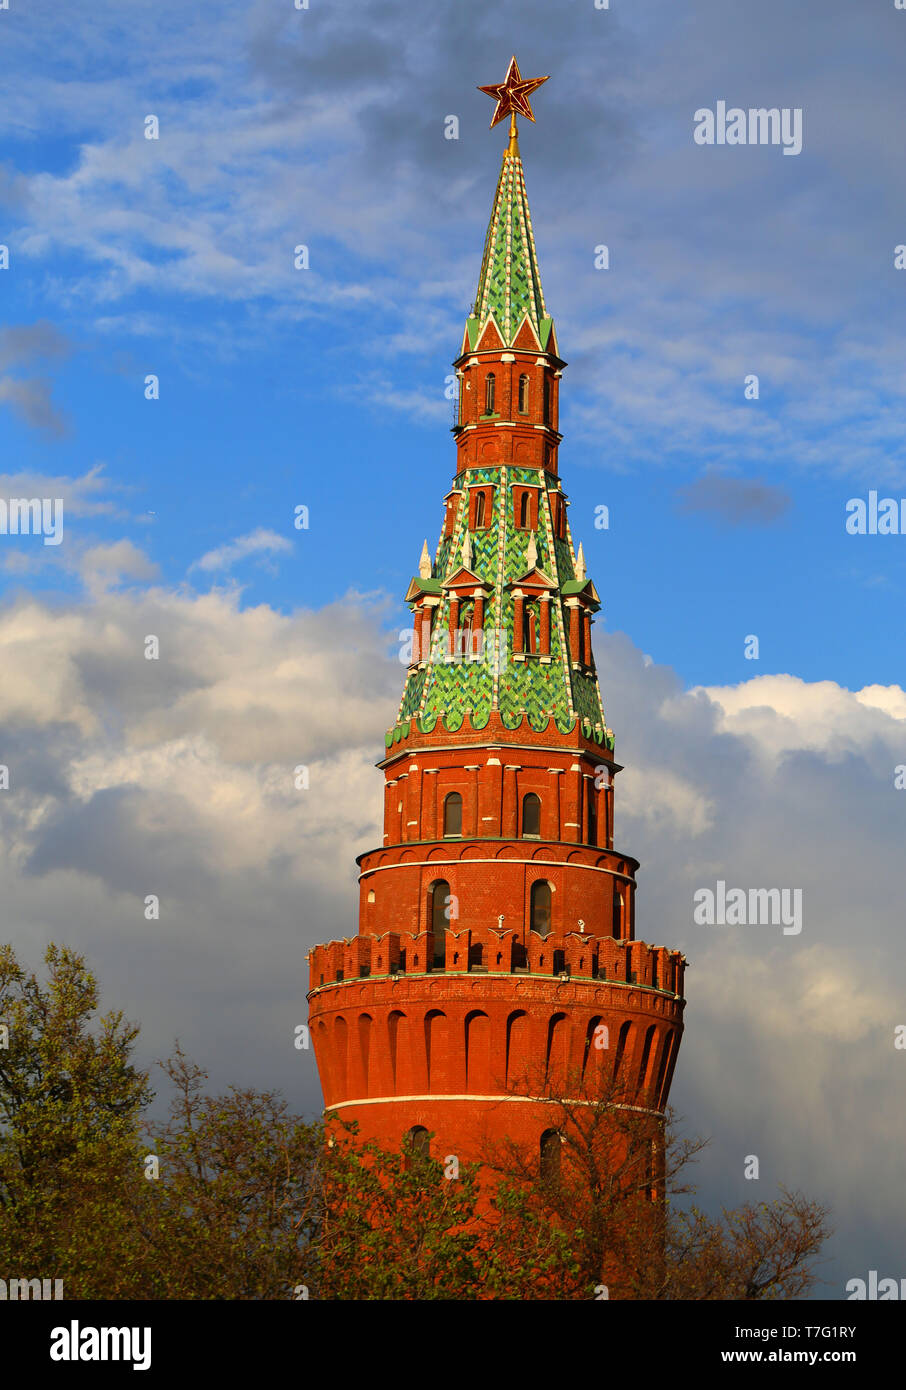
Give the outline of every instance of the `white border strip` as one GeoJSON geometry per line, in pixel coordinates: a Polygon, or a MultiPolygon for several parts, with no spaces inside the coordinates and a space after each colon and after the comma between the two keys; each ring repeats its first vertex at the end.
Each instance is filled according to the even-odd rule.
{"type": "MultiPolygon", "coordinates": [[[[421,861],[407,861],[377,866],[359,873],[359,881],[372,874],[390,869],[433,866],[453,867],[466,864],[509,864],[576,869],[603,873],[630,883],[635,883],[634,876],[601,866],[585,864],[577,861],[547,861],[532,859],[467,858],[469,859],[457,859],[421,861]]],[[[387,852],[406,846],[406,841],[396,845],[389,845],[367,853],[387,852]]],[[[560,842],[568,845],[573,842],[560,842]]]]}
{"type": "MultiPolygon", "coordinates": [[[[337,1103],[326,1107],[326,1110],[338,1110],[349,1106],[442,1101],[497,1102],[506,1101],[539,1104],[578,1105],[591,1106],[602,1102],[575,1099],[569,1100],[506,1094],[483,1095],[470,1093],[468,1094],[431,1094],[368,1098],[337,1103]]],[[[626,1110],[653,1115],[663,1115],[664,1112],[644,1107],[615,1103],[608,1108],[626,1110]]]]}

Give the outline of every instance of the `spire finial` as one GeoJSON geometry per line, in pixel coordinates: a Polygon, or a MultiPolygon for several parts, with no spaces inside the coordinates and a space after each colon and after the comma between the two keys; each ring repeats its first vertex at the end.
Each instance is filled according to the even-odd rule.
{"type": "Polygon", "coordinates": [[[419,562],[419,576],[423,579],[429,579],[432,575],[432,562],[426,541],[425,539],[419,562]]]}
{"type": "Polygon", "coordinates": [[[585,556],[582,542],[580,542],[575,567],[577,580],[584,581],[587,577],[587,572],[585,556]]]}
{"type": "Polygon", "coordinates": [[[534,118],[528,99],[531,94],[547,80],[547,75],[536,79],[522,79],[516,59],[513,55],[503,83],[477,87],[479,90],[492,97],[497,103],[491,123],[491,129],[508,114],[511,118],[507,154],[513,155],[518,153],[518,132],[515,115],[520,115],[533,122],[534,118]]]}

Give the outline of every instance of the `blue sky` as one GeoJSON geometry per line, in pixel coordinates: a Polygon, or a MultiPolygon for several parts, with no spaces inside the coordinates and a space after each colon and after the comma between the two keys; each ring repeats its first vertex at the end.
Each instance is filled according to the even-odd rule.
{"type": "Polygon", "coordinates": [[[305,1009],[307,948],[355,931],[355,858],[380,838],[381,776],[373,769],[403,688],[396,638],[424,536],[434,543],[455,458],[444,386],[471,302],[504,139],[476,85],[501,81],[514,50],[525,76],[549,74],[521,143],[544,289],[565,358],[560,459],[574,531],[604,604],[594,636],[604,705],[622,763],[616,809],[618,844],[640,859],[639,935],[688,953],[689,1013],[672,1097],[696,1130],[714,1136],[698,1174],[712,1204],[751,1199],[742,1159],[759,1152],[765,1177],[829,1199],[835,1210],[831,1297],[869,1268],[902,1275],[902,1056],[890,1043],[906,1012],[900,876],[906,795],[894,789],[894,767],[906,764],[902,645],[906,536],[848,536],[848,498],[906,494],[906,272],[894,270],[894,247],[906,243],[902,117],[906,16],[888,0],[710,0],[592,3],[515,0],[416,5],[413,0],[314,0],[305,12],[277,3],[98,0],[89,7],[14,0],[0,15],[0,239],[11,259],[0,275],[0,497],[63,496],[64,543],[0,535],[0,759],[11,767],[11,793],[0,798],[0,900],[29,966],[49,939],[77,945],[99,972],[104,999],[142,1022],[142,1059],[149,1065],[179,1036],[217,1084],[277,1086],[312,1111],[321,1103],[313,1059],[291,1045],[305,1009]],[[692,892],[718,880],[804,889],[802,936],[693,927],[692,892]],[[803,108],[804,149],[696,146],[693,113],[718,103],[803,108]],[[146,893],[161,895],[162,921],[150,929],[140,910],[146,893]],[[292,791],[296,764],[311,766],[311,795],[292,791]],[[161,662],[142,660],[145,634],[161,635],[161,662]],[[160,400],[144,400],[146,375],[160,378],[160,400]],[[293,269],[296,245],[309,246],[310,269],[293,269]],[[749,373],[760,376],[760,400],[742,395],[749,373]],[[610,270],[594,269],[598,245],[610,247],[610,270]],[[296,506],[309,507],[309,530],[293,528],[296,506]],[[443,139],[448,115],[460,118],[459,140],[443,139]],[[747,636],[759,637],[759,660],[743,658],[747,636]]]}
{"type": "MultiPolygon", "coordinates": [[[[687,17],[655,4],[641,18],[572,4],[557,35],[547,33],[541,5],[496,6],[494,16],[472,12],[469,49],[446,61],[465,21],[449,6],[429,15],[391,4],[378,26],[369,5],[223,6],[203,18],[177,5],[94,7],[91,20],[41,4],[3,15],[9,99],[3,139],[3,219],[12,262],[2,281],[7,324],[46,323],[56,339],[52,354],[10,349],[7,376],[44,390],[27,424],[10,399],[2,413],[5,473],[79,478],[100,467],[111,512],[71,518],[74,546],[130,537],[169,583],[241,583],[244,602],[291,607],[379,589],[400,598],[427,532],[433,545],[453,458],[444,382],[473,293],[502,141],[474,80],[497,80],[517,31],[523,71],[551,71],[522,144],[544,283],[566,358],[561,465],[610,630],[624,630],[693,685],[743,678],[745,636],[760,636],[759,672],[789,672],[850,685],[898,679],[906,537],[848,537],[842,524],[848,497],[904,494],[904,380],[900,359],[906,273],[893,270],[893,247],[906,235],[896,121],[880,118],[884,82],[898,82],[905,26],[891,5],[868,18],[843,3],[800,8],[699,3],[687,17]],[[702,148],[692,144],[693,110],[719,100],[803,107],[804,152],[790,159],[777,148],[702,148]],[[769,520],[758,503],[683,507],[684,487],[716,477],[767,489],[769,520]],[[292,548],[253,552],[226,571],[191,569],[203,554],[259,530],[284,538],[292,548]],[[743,400],[743,377],[759,374],[760,400],[743,400]],[[611,270],[594,270],[593,247],[610,246],[611,270]],[[291,525],[298,502],[311,508],[307,534],[291,525]],[[160,377],[160,401],[143,399],[145,374],[160,377]],[[53,62],[39,38],[42,15],[55,35],[53,62]],[[291,251],[307,243],[311,269],[295,271],[291,251]],[[594,530],[594,507],[609,505],[611,530],[594,530]],[[444,116],[459,115],[460,139],[443,139],[444,116]],[[146,115],[158,115],[160,139],[143,139],[146,115]]],[[[78,574],[25,539],[6,546],[45,572],[5,574],[5,583],[72,590],[78,574]]]]}

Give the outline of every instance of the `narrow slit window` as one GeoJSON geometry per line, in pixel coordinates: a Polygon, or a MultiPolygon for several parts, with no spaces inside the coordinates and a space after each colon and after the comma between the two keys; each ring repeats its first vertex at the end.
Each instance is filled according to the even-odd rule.
{"type": "Polygon", "coordinates": [[[539,796],[534,793],[528,793],[523,799],[523,811],[522,832],[524,837],[540,837],[541,829],[541,802],[539,796]]]}
{"type": "Polygon", "coordinates": [[[450,887],[448,881],[440,880],[432,886],[430,894],[430,920],[434,943],[433,962],[435,968],[444,968],[446,953],[446,934],[449,928],[449,918],[448,913],[451,902],[450,887]]]}
{"type": "Polygon", "coordinates": [[[543,1179],[552,1180],[558,1176],[560,1169],[561,1150],[562,1146],[559,1132],[555,1130],[547,1130],[542,1135],[540,1141],[540,1163],[541,1175],[543,1179]]]}
{"type": "Polygon", "coordinates": [[[444,804],[444,837],[462,835],[462,795],[454,791],[446,797],[444,804]]]}
{"type": "Polygon", "coordinates": [[[544,938],[550,933],[551,925],[551,887],[546,881],[541,880],[532,884],[530,905],[531,917],[531,930],[544,938]]]}

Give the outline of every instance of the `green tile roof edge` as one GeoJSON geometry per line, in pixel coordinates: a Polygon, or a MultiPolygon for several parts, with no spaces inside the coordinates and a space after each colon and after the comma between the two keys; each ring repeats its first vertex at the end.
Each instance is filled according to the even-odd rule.
{"type": "MultiPolygon", "coordinates": [[[[482,720],[473,720],[469,712],[453,712],[446,720],[443,715],[434,714],[401,723],[385,733],[385,744],[387,748],[407,738],[412,731],[423,733],[457,733],[463,730],[480,732],[487,728],[490,718],[490,713],[482,720]]],[[[498,710],[504,728],[513,733],[526,723],[534,733],[545,733],[553,724],[559,733],[565,735],[575,731],[579,727],[584,737],[601,747],[611,751],[614,747],[614,735],[600,724],[595,724],[586,717],[577,716],[572,719],[560,720],[552,714],[543,722],[533,722],[527,712],[521,713],[513,719],[498,710]]]]}

